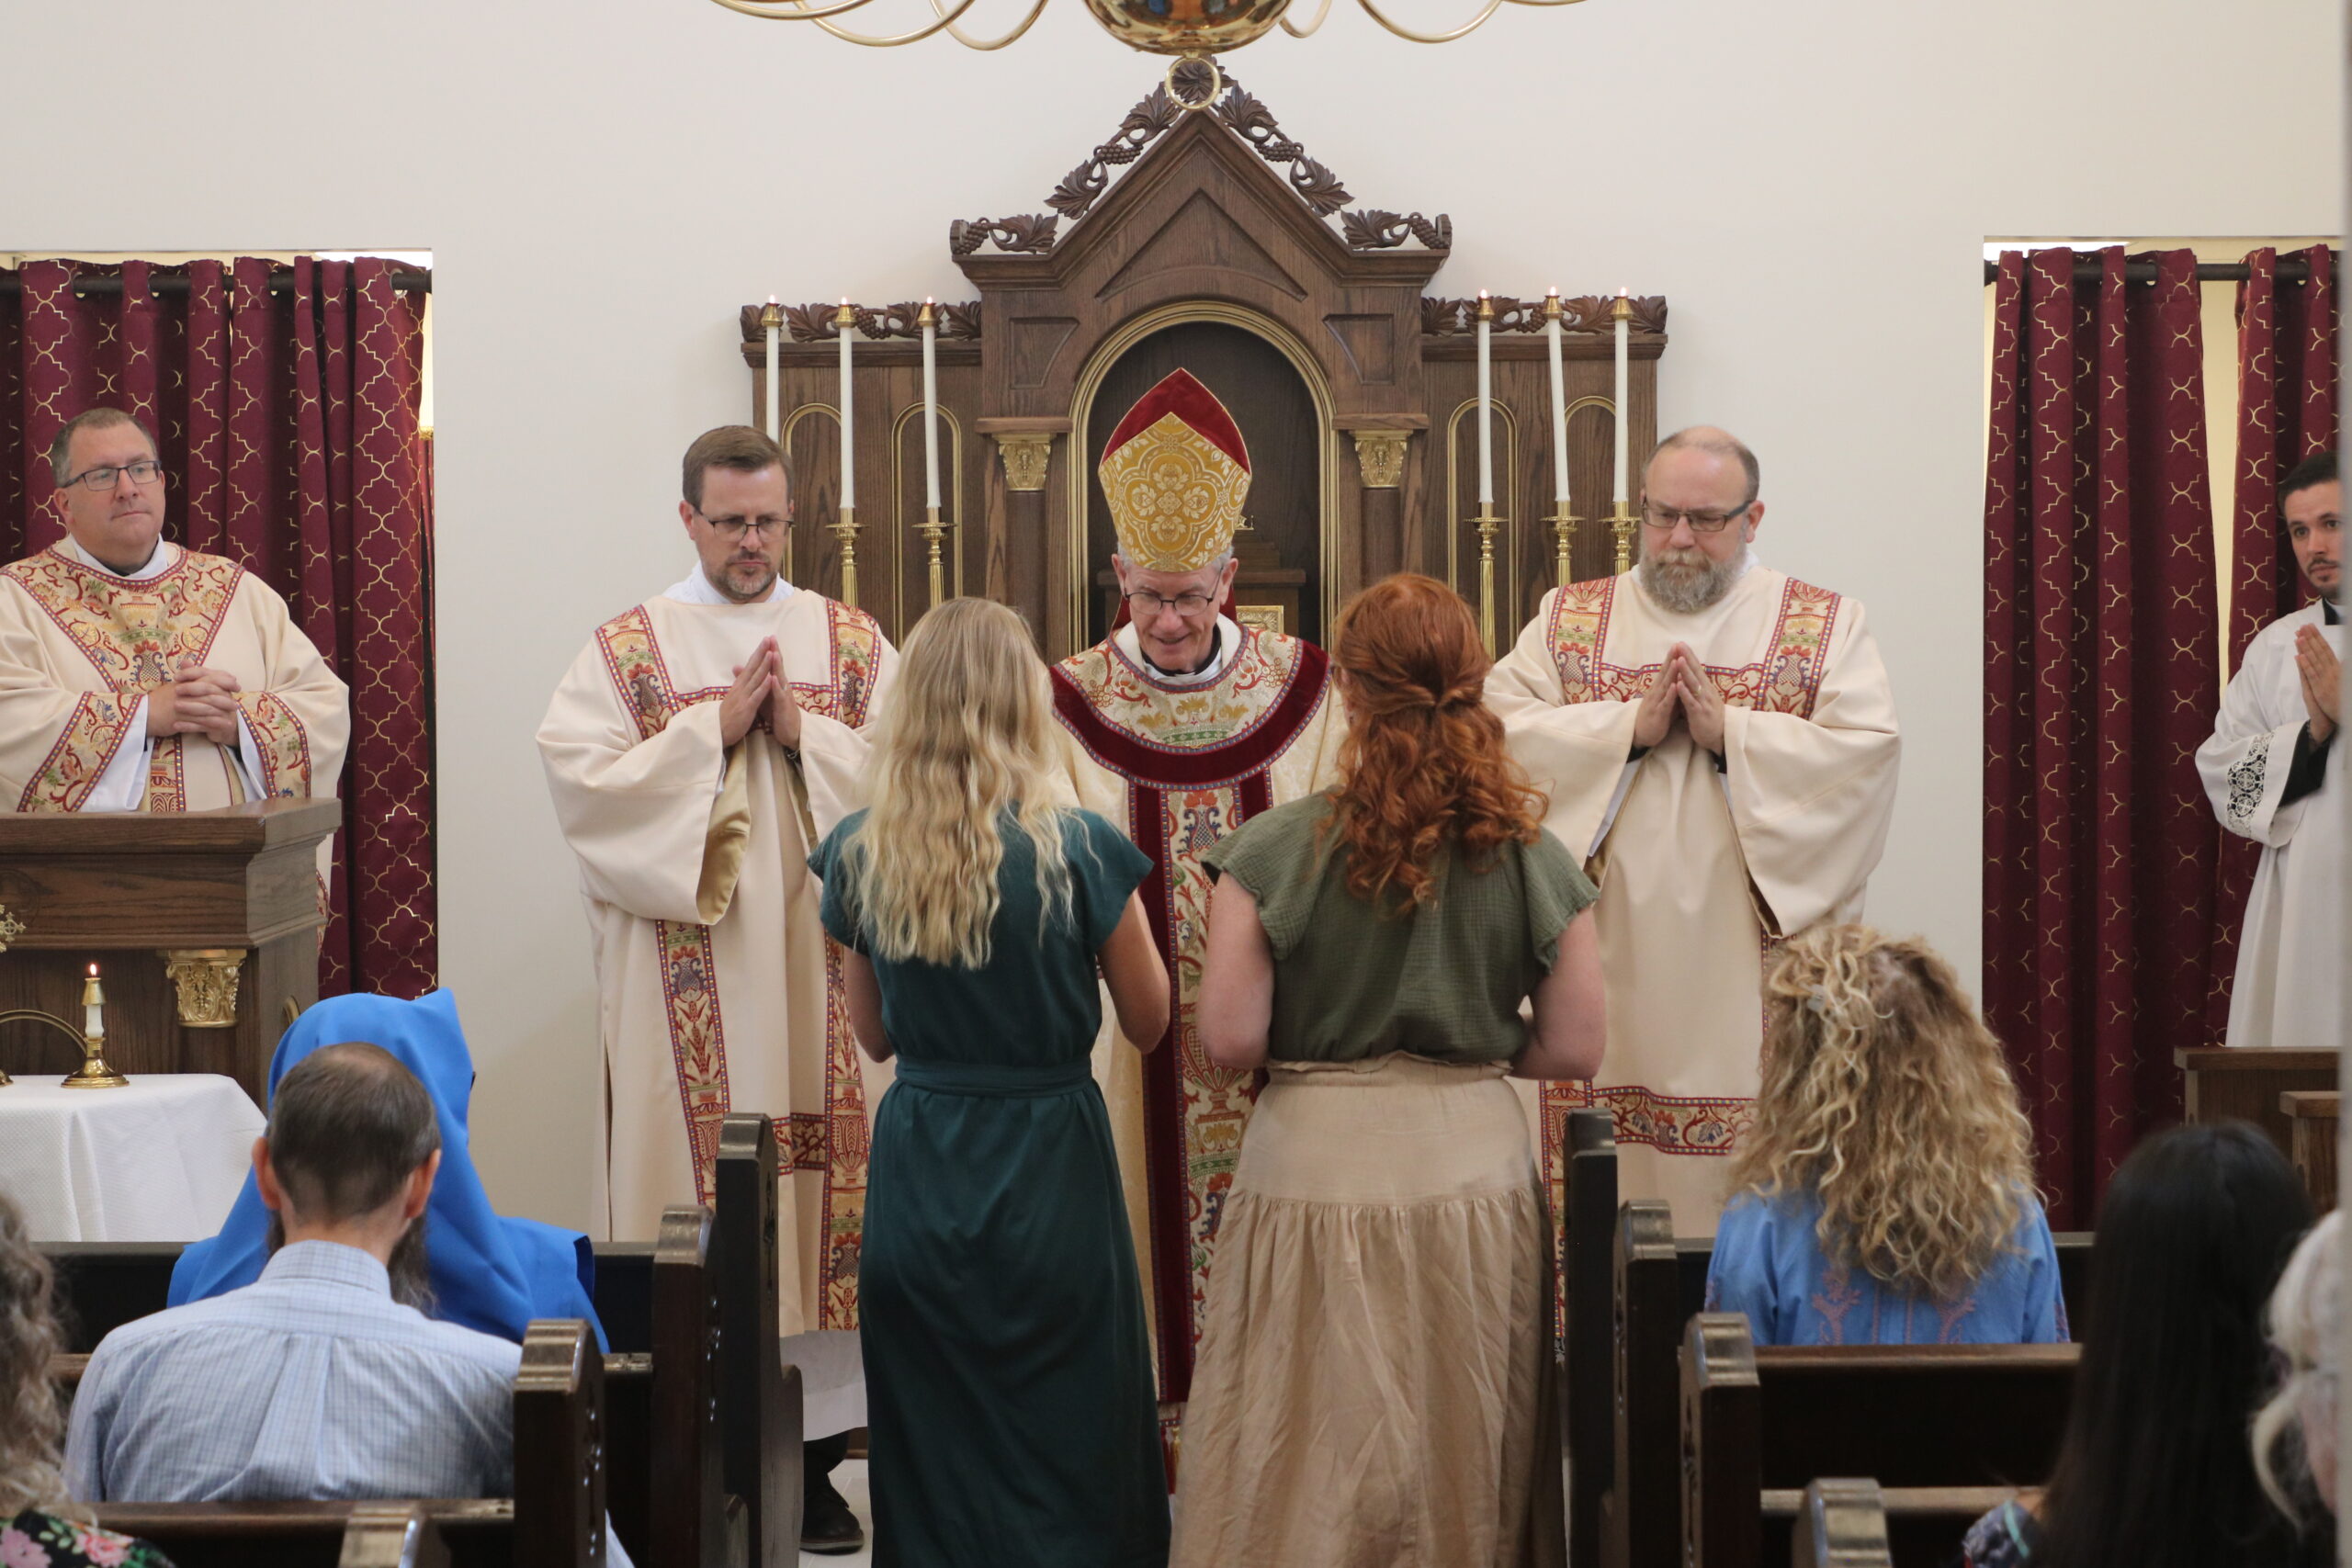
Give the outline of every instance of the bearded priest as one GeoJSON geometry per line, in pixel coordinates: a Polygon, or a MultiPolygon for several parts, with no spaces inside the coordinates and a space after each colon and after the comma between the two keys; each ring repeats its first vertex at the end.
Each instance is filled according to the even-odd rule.
{"type": "Polygon", "coordinates": [[[1225,406],[1190,373],[1178,368],[1149,390],[1121,421],[1107,442],[1098,468],[1117,536],[1113,563],[1125,608],[1110,637],[1052,670],[1056,715],[1072,740],[1070,770],[1079,804],[1125,828],[1153,864],[1139,891],[1175,990],[1171,1021],[1162,1040],[1121,1043],[1109,1014],[1094,1059],[1112,1120],[1157,1346],[1163,1430],[1182,1416],[1216,1226],[1254,1097],[1253,1075],[1210,1066],[1193,1022],[1211,890],[1199,856],[1249,818],[1331,784],[1344,728],[1322,649],[1294,637],[1240,626],[1226,614],[1237,567],[1231,545],[1251,476],[1246,443],[1225,406]]]}
{"type": "MultiPolygon", "coordinates": [[[[167,484],[153,435],[130,413],[96,407],[66,423],[50,447],[54,504],[66,536],[51,547],[0,569],[0,808],[22,812],[181,811],[220,807],[256,798],[334,795],[350,728],[346,689],[292,619],[283,598],[232,560],[192,551],[163,539],[167,484]]],[[[333,839],[319,844],[318,872],[323,905],[333,839]]]]}
{"type": "Polygon", "coordinates": [[[787,457],[757,429],[725,425],[697,438],[684,455],[680,516],[698,562],[682,581],[599,626],[557,690],[537,737],[559,819],[580,864],[600,993],[611,1236],[628,1241],[655,1237],[664,1206],[692,1198],[709,1205],[721,1123],[730,1111],[758,1111],[773,1117],[786,1175],[779,1205],[784,1359],[802,1370],[807,1453],[803,1548],[839,1553],[863,1545],[856,1519],[825,1477],[866,1415],[857,1339],[857,1281],[872,1101],[887,1081],[887,1068],[868,1086],[848,1020],[840,949],[823,933],[808,853],[850,809],[868,746],[862,733],[886,697],[897,655],[866,614],[786,581],[778,574],[794,503],[787,457]]]}
{"type": "Polygon", "coordinates": [[[1883,846],[1894,795],[1900,739],[1887,677],[1860,604],[1760,565],[1750,548],[1763,517],[1758,461],[1747,446],[1721,429],[1694,426],[1663,441],[1645,469],[1641,563],[1629,574],[1555,589],[1487,682],[1488,704],[1504,718],[1510,748],[1551,801],[1545,826],[1579,855],[1602,892],[1595,911],[1610,1019],[1603,1071],[1592,1084],[1544,1085],[1542,1125],[1547,1180],[1562,1181],[1560,1137],[1566,1110],[1598,1104],[1613,1111],[1621,1196],[1668,1198],[1679,1235],[1712,1234],[1724,1196],[1720,1177],[1746,1123],[1759,1078],[1762,963],[1776,943],[1817,922],[1855,919],[1883,846]]]}

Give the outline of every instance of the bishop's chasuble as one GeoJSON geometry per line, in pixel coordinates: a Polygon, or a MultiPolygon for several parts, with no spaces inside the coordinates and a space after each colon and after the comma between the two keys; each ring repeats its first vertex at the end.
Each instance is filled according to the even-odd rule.
{"type": "Polygon", "coordinates": [[[2345,886],[2352,869],[2343,817],[2346,740],[2338,734],[2318,747],[2309,741],[2294,642],[2301,626],[2319,625],[2340,658],[2347,653],[2346,632],[2333,605],[2315,604],[2273,623],[2254,637],[2227,687],[2213,733],[2197,753],[2200,776],[2222,828],[2263,846],[2242,925],[2225,1043],[2231,1046],[2336,1047],[2343,1039],[2342,971],[2345,959],[2345,886]]]}
{"type": "Polygon", "coordinates": [[[1214,1240],[1256,1091],[1256,1075],[1212,1066],[1199,1041],[1195,1013],[1212,890],[1200,855],[1250,817],[1330,786],[1345,727],[1323,651],[1311,643],[1217,620],[1217,652],[1207,671],[1171,678],[1143,660],[1131,626],[1052,669],[1056,714],[1072,739],[1071,777],[1078,803],[1125,829],[1153,863],[1138,891],[1172,984],[1171,1024],[1154,1052],[1143,1056],[1120,1036],[1110,1009],[1094,1054],[1095,1073],[1108,1106],[1154,1333],[1163,1405],[1181,1405],[1187,1394],[1214,1240]]]}
{"type": "MultiPolygon", "coordinates": [[[[806,861],[831,826],[850,812],[868,745],[860,734],[885,699],[897,655],[867,615],[782,581],[767,602],[738,605],[719,599],[696,574],[599,627],[556,692],[537,737],[560,825],[580,863],[599,992],[605,1081],[610,1235],[617,1239],[652,1239],[665,1205],[710,1201],[721,1121],[733,1111],[761,1111],[774,1119],[785,1176],[779,1205],[783,1333],[825,1337],[790,1351],[816,1384],[830,1362],[852,1378],[871,1106],[888,1073],[869,1083],[842,995],[841,952],[819,924],[820,885],[806,861]],[[719,701],[763,637],[774,636],[803,716],[797,762],[758,724],[733,747],[721,747],[719,701]]],[[[863,1421],[862,1382],[852,1408],[829,1414],[815,1385],[808,1390],[808,1436],[823,1436],[863,1421]]]]}
{"type": "MultiPolygon", "coordinates": [[[[292,620],[283,598],[235,562],[161,542],[147,567],[129,577],[98,568],[68,541],[0,569],[0,802],[13,811],[205,810],[257,797],[333,795],[349,736],[347,690],[292,620]],[[239,680],[240,736],[225,747],[198,733],[148,737],[146,693],[171,681],[175,668],[189,658],[239,680]]],[[[332,862],[332,836],[318,848],[322,895],[332,862]]]]}
{"type": "Polygon", "coordinates": [[[1505,720],[1510,747],[1551,800],[1545,825],[1578,855],[1601,891],[1595,913],[1609,1010],[1605,1062],[1594,1082],[1542,1085],[1541,1147],[1557,1208],[1565,1178],[1560,1143],[1567,1110],[1598,1104],[1613,1111],[1622,1196],[1668,1199],[1679,1235],[1712,1234],[1723,1202],[1722,1172],[1747,1121],[1759,1079],[1762,961],[1774,943],[1818,921],[1859,919],[1866,882],[1883,848],[1894,792],[1900,739],[1887,677],[1859,603],[1752,564],[1714,605],[1687,615],[1659,606],[1633,573],[1555,589],[1487,682],[1487,702],[1505,720]],[[1638,760],[1630,760],[1637,702],[1677,641],[1693,649],[1726,705],[1722,760],[1695,744],[1682,722],[1638,760]]]}

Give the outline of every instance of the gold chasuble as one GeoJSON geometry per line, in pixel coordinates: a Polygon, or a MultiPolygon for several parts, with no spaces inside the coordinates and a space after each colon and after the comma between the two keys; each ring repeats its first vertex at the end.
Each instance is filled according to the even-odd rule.
{"type": "Polygon", "coordinates": [[[1489,705],[1504,718],[1510,749],[1551,800],[1545,826],[1578,855],[1601,891],[1595,913],[1608,1002],[1607,1053],[1596,1081],[1542,1085],[1541,1145],[1556,1210],[1563,1200],[1562,1134],[1567,1110],[1598,1104],[1613,1111],[1622,1196],[1669,1199],[1678,1235],[1712,1235],[1724,1197],[1721,1182],[1759,1083],[1762,960],[1779,941],[1819,921],[1859,919],[1866,881],[1883,848],[1894,800],[1900,738],[1885,671],[1859,603],[1752,564],[1716,603],[1690,615],[1664,609],[1632,573],[1555,590],[1486,683],[1489,705]],[[1631,761],[1636,704],[1677,641],[1696,652],[1726,705],[1722,760],[1695,744],[1679,716],[1662,742],[1631,761]]]}
{"type": "MultiPolygon", "coordinates": [[[[610,1235],[619,1240],[653,1238],[665,1205],[711,1201],[720,1122],[732,1111],[763,1111],[774,1119],[786,1176],[779,1208],[783,1333],[854,1330],[871,1105],[888,1074],[869,1085],[841,990],[841,953],[819,925],[820,885],[806,861],[829,827],[849,813],[868,745],[860,733],[884,700],[897,655],[865,613],[780,582],[769,601],[738,605],[717,599],[695,575],[599,627],[556,692],[537,737],[561,829],[578,857],[593,938],[605,1081],[610,1235]],[[797,762],[761,722],[732,748],[721,748],[719,701],[762,639],[773,635],[803,716],[797,762]]],[[[821,1423],[811,1392],[810,1437],[844,1428],[821,1423]]]]}
{"type": "MultiPolygon", "coordinates": [[[[217,808],[256,798],[334,794],[350,729],[346,689],[292,621],[284,599],[235,562],[161,542],[148,569],[129,578],[86,565],[68,542],[0,569],[0,799],[14,812],[133,810],[173,812],[217,808]],[[196,733],[149,738],[144,698],[188,659],[237,678],[240,735],[225,746],[196,733]]],[[[332,837],[318,847],[322,897],[332,860],[332,837]]]]}
{"type": "MultiPolygon", "coordinates": [[[[1153,865],[1138,891],[1172,983],[1170,1030],[1148,1056],[1121,1040],[1108,1008],[1094,1065],[1108,1107],[1156,1340],[1164,1424],[1175,1420],[1189,1392],[1193,1356],[1222,1201],[1232,1182],[1257,1077],[1210,1066],[1193,1023],[1212,890],[1200,854],[1252,816],[1330,785],[1344,727],[1322,649],[1295,638],[1241,626],[1220,615],[1207,667],[1174,676],[1149,667],[1131,625],[1052,669],[1055,713],[1071,739],[1070,774],[1077,803],[1125,828],[1153,865]]],[[[1250,478],[1245,446],[1227,411],[1193,377],[1179,369],[1145,395],[1108,441],[1101,469],[1124,558],[1132,568],[1168,572],[1203,572],[1227,552],[1250,478]]]]}

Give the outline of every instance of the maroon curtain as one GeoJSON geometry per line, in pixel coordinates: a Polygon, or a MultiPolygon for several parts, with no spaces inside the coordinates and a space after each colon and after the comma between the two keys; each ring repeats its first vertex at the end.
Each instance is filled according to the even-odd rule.
{"type": "Polygon", "coordinates": [[[2055,1225],[2087,1227],[2107,1179],[2143,1131],[2179,1114],[2175,1047],[2205,1043],[2217,831],[2192,762],[2215,711],[2218,635],[2201,378],[2199,295],[2190,252],[2153,253],[2156,282],[2127,285],[2120,246],[2096,254],[2097,280],[2075,282],[2075,253],[2062,249],[2004,255],[1999,266],[1985,505],[1984,1009],[2006,1045],[2035,1129],[2041,1175],[2055,1225]]]}
{"type": "MultiPolygon", "coordinates": [[[[2299,254],[2310,269],[2307,282],[2280,283],[2275,249],[2257,249],[2245,257],[2250,274],[2237,296],[2239,414],[2238,454],[2233,478],[2229,666],[2234,671],[2247,644],[2263,626],[2302,605],[2308,594],[2278,521],[2277,484],[2299,460],[2334,446],[2337,439],[2336,303],[2333,248],[2319,244],[2299,254]]],[[[2209,1038],[2218,1043],[2226,1027],[2239,924],[2259,857],[2259,845],[2225,833],[2221,839],[2216,946],[2207,1018],[2209,1038]]]]}
{"type": "Polygon", "coordinates": [[[168,478],[167,537],[238,560],[286,597],[298,623],[352,690],[352,741],[338,788],[345,804],[320,974],[322,993],[356,989],[413,996],[434,985],[437,966],[430,791],[428,475],[419,423],[423,300],[392,289],[390,263],[297,261],[288,280],[284,265],[245,257],[164,268],[137,261],[108,268],[56,261],[28,263],[0,299],[0,558],[12,559],[51,544],[62,531],[51,504],[47,447],[62,423],[90,405],[119,406],[156,429],[168,478]],[[76,278],[119,278],[119,294],[76,295],[76,278]]]}

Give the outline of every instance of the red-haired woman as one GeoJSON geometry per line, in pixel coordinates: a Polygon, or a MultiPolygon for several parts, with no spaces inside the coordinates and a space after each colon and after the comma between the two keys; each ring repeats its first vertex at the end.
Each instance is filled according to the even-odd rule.
{"type": "Polygon", "coordinates": [[[1333,659],[1351,724],[1336,788],[1256,817],[1206,856],[1217,884],[1198,1006],[1204,1045],[1220,1066],[1270,1069],[1226,1203],[1184,1431],[1172,1563],[1295,1568],[1472,1567],[1555,1562],[1559,1552],[1555,1456],[1538,1418],[1549,1400],[1551,1270],[1544,1199],[1521,1104],[1504,1077],[1589,1077],[1602,1056],[1603,1007],[1597,945],[1584,911],[1597,895],[1567,850],[1539,827],[1543,803],[1505,751],[1501,723],[1481,705],[1489,660],[1461,597],[1430,578],[1404,574],[1375,583],[1340,618],[1333,659]]]}

